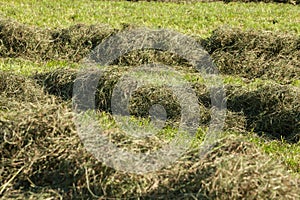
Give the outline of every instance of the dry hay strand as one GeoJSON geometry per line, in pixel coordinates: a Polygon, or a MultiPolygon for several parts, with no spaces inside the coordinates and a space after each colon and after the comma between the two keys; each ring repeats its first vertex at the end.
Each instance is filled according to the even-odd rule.
{"type": "Polygon", "coordinates": [[[264,133],[272,138],[276,138],[280,139],[283,137],[291,141],[297,141],[296,137],[300,132],[299,120],[300,118],[299,91],[295,88],[290,86],[277,84],[269,84],[271,85],[259,84],[255,90],[251,90],[239,87],[228,89],[227,101],[228,109],[235,112],[242,112],[246,117],[246,126],[249,131],[253,130],[259,133],[264,133]]]}
{"type": "Polygon", "coordinates": [[[267,32],[259,33],[255,31],[244,31],[234,28],[222,27],[215,30],[205,43],[205,48],[213,58],[221,73],[231,75],[235,74],[249,79],[258,78],[262,78],[273,79],[287,83],[300,79],[300,59],[300,38],[296,36],[291,35],[267,32]]]}
{"type": "Polygon", "coordinates": [[[93,25],[89,26],[81,24],[75,25],[68,28],[58,29],[50,30],[52,29],[42,29],[37,27],[27,26],[11,20],[4,19],[0,19],[0,57],[21,57],[27,59],[36,61],[43,60],[65,60],[78,61],[82,59],[105,38],[116,31],[114,30],[102,25],[93,25]]]}

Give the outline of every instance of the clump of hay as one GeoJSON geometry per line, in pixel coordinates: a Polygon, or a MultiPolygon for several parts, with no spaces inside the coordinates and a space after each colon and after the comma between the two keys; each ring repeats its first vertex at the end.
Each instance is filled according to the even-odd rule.
{"type": "Polygon", "coordinates": [[[146,49],[148,50],[136,50],[128,53],[113,61],[112,65],[127,66],[141,66],[148,63],[159,63],[170,66],[180,66],[180,68],[184,68],[185,71],[189,69],[192,70],[192,66],[191,65],[188,61],[173,53],[165,51],[156,50],[150,49],[146,49]]]}
{"type": "MultiPolygon", "coordinates": [[[[160,199],[165,198],[190,199],[188,198],[221,199],[226,199],[249,198],[255,196],[262,199],[268,198],[269,196],[274,197],[292,199],[299,197],[299,181],[287,172],[282,165],[272,160],[260,152],[256,147],[251,144],[235,138],[234,140],[230,139],[223,139],[217,146],[217,148],[200,158],[197,150],[189,152],[174,165],[157,172],[143,175],[133,175],[116,172],[110,177],[106,179],[110,184],[101,188],[106,189],[107,197],[128,198],[156,198],[160,199]]],[[[101,177],[94,176],[100,172],[90,170],[90,185],[93,191],[99,191],[96,180],[101,177]]]]}
{"type": "MultiPolygon", "coordinates": [[[[63,143],[69,140],[70,133],[74,132],[74,127],[71,120],[72,116],[66,105],[60,104],[52,97],[46,97],[26,104],[23,100],[8,98],[1,94],[1,107],[5,107],[5,110],[0,109],[1,118],[0,119],[0,142],[1,150],[0,154],[2,159],[1,164],[3,171],[1,171],[1,196],[6,189],[8,191],[16,189],[27,190],[32,180],[39,180],[40,177],[32,178],[36,174],[38,174],[45,169],[45,174],[42,176],[45,183],[49,180],[58,181],[61,173],[53,173],[55,167],[61,165],[55,157],[59,157],[64,150],[62,149],[58,151],[57,146],[55,148],[55,141],[59,140],[63,143]]],[[[63,147],[69,148],[67,145],[63,147]]],[[[64,162],[69,159],[66,158],[64,162]]]]}
{"type": "Polygon", "coordinates": [[[299,181],[296,177],[292,181],[288,178],[285,170],[278,161],[272,160],[257,150],[253,145],[241,142],[233,141],[229,143],[224,142],[226,144],[215,152],[224,154],[219,157],[212,156],[214,160],[212,166],[214,166],[216,170],[214,174],[203,182],[209,197],[215,199],[234,199],[245,198],[253,199],[281,198],[282,195],[289,199],[298,199],[300,194],[299,189],[299,181]],[[296,190],[290,189],[295,187],[296,190]],[[266,180],[273,180],[270,182],[266,180]]]}
{"type": "Polygon", "coordinates": [[[29,102],[34,102],[44,97],[40,86],[34,81],[25,77],[8,72],[4,72],[0,71],[0,95],[7,98],[15,99],[19,99],[20,101],[29,102]]]}
{"type": "Polygon", "coordinates": [[[35,74],[32,78],[41,86],[42,86],[47,93],[59,97],[64,100],[68,100],[72,98],[73,88],[73,83],[76,78],[78,70],[68,69],[58,69],[50,72],[35,74]]]}
{"type": "Polygon", "coordinates": [[[251,90],[240,87],[232,88],[228,91],[228,109],[229,109],[235,112],[242,112],[246,116],[247,124],[246,126],[249,131],[252,130],[259,133],[264,133],[274,138],[280,139],[283,137],[292,141],[296,141],[295,136],[299,135],[300,127],[299,125],[300,115],[299,93],[296,88],[290,86],[277,84],[266,85],[264,84],[259,84],[255,90],[251,90]]]}
{"type": "Polygon", "coordinates": [[[222,74],[238,75],[250,79],[256,78],[271,79],[287,83],[289,83],[300,78],[299,56],[300,50],[300,38],[296,36],[267,32],[259,33],[255,31],[244,31],[234,28],[222,27],[215,30],[205,43],[205,48],[211,55],[222,74]]]}
{"type": "Polygon", "coordinates": [[[44,29],[24,25],[11,20],[4,19],[0,19],[0,57],[20,57],[32,60],[51,60],[55,59],[60,60],[65,60],[78,61],[82,59],[106,37],[115,32],[114,30],[102,25],[93,25],[89,26],[81,24],[76,25],[63,29],[44,29]]]}
{"type": "MultiPolygon", "coordinates": [[[[10,132],[16,134],[11,137],[1,141],[1,146],[11,144],[10,151],[0,153],[3,158],[2,163],[5,169],[1,173],[2,181],[1,185],[5,185],[4,197],[21,196],[27,193],[31,198],[37,191],[47,196],[52,191],[51,197],[56,196],[66,198],[92,198],[96,197],[107,198],[177,198],[187,199],[194,197],[199,198],[232,199],[254,197],[261,198],[274,197],[290,199],[299,197],[300,192],[298,180],[287,172],[282,165],[263,154],[252,144],[237,138],[229,138],[221,140],[215,144],[215,148],[204,156],[199,155],[197,150],[192,150],[186,154],[173,165],[157,172],[140,175],[129,174],[116,171],[103,165],[92,157],[84,148],[75,132],[71,121],[69,109],[50,102],[47,104],[41,104],[35,107],[23,105],[23,109],[17,114],[13,113],[13,109],[7,116],[12,116],[12,121],[2,122],[1,127],[10,127],[10,132]],[[47,114],[47,119],[42,115],[47,114]],[[39,127],[37,133],[35,127],[39,127]]],[[[22,107],[20,104],[15,106],[16,109],[22,107]]],[[[5,147],[0,149],[9,149],[5,147]]]]}

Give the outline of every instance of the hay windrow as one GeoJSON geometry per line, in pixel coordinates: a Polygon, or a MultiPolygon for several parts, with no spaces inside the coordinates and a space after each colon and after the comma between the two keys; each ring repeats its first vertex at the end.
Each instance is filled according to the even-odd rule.
{"type": "Polygon", "coordinates": [[[236,28],[222,27],[215,30],[210,37],[206,40],[205,48],[211,55],[222,74],[237,75],[250,79],[257,78],[270,79],[285,83],[290,83],[294,80],[300,80],[300,65],[299,67],[300,59],[300,37],[290,35],[270,32],[244,31],[236,28]]]}
{"type": "Polygon", "coordinates": [[[11,73],[7,72],[4,72],[0,71],[0,95],[7,98],[18,99],[21,101],[28,102],[35,102],[41,100],[43,97],[43,92],[41,87],[34,81],[25,77],[11,73]]]}
{"type": "MultiPolygon", "coordinates": [[[[272,138],[279,139],[282,137],[291,141],[297,141],[300,129],[299,124],[299,92],[296,88],[286,85],[275,84],[269,85],[261,84],[256,86],[257,89],[252,89],[248,87],[241,87],[237,85],[226,85],[225,89],[227,98],[227,107],[228,111],[226,128],[232,129],[236,125],[236,130],[241,130],[254,131],[260,134],[265,134],[272,138]],[[237,120],[239,115],[241,120],[237,120]]],[[[179,101],[173,90],[165,86],[160,86],[146,85],[136,89],[133,93],[129,103],[129,110],[132,115],[143,117],[149,117],[149,110],[152,105],[159,104],[164,106],[171,121],[178,121],[181,115],[180,113],[181,109],[179,101]]],[[[61,97],[65,100],[72,98],[73,84],[76,77],[76,70],[64,70],[60,69],[46,74],[38,74],[34,77],[45,88],[48,93],[61,97]]],[[[104,70],[99,80],[98,88],[96,92],[96,103],[99,110],[111,112],[112,93],[116,89],[116,85],[124,73],[130,69],[127,67],[112,67],[104,70]]],[[[200,125],[207,126],[210,120],[211,97],[209,92],[204,84],[192,83],[192,86],[200,104],[200,125]]],[[[126,88],[123,88],[120,96],[126,96],[126,88]]],[[[121,98],[117,102],[122,102],[125,100],[121,98]]]]}
{"type": "Polygon", "coordinates": [[[144,199],[155,198],[175,198],[188,199],[194,197],[198,198],[233,199],[238,198],[242,195],[249,198],[254,194],[261,199],[271,196],[283,197],[287,199],[297,198],[300,194],[297,179],[284,170],[284,166],[269,160],[269,157],[261,153],[253,144],[243,142],[237,138],[220,140],[213,151],[204,156],[200,156],[197,150],[193,150],[177,161],[175,165],[166,168],[158,172],[142,175],[136,175],[118,172],[101,164],[92,157],[85,149],[75,131],[70,105],[64,104],[53,96],[44,96],[44,101],[38,101],[33,104],[24,104],[16,99],[7,98],[2,96],[2,101],[9,109],[1,112],[1,138],[0,142],[1,148],[7,150],[1,152],[3,170],[1,170],[1,191],[4,198],[12,198],[14,194],[18,192],[33,198],[39,191],[41,195],[48,195],[66,198],[93,198],[97,196],[103,198],[135,198],[139,197],[144,199]],[[258,185],[264,185],[263,189],[258,185]]]}
{"type": "MultiPolygon", "coordinates": [[[[210,53],[222,74],[234,74],[251,79],[255,78],[272,79],[285,83],[290,83],[299,79],[300,69],[299,64],[300,52],[299,48],[300,40],[297,36],[279,33],[262,32],[254,31],[243,31],[236,28],[222,27],[215,30],[209,38],[201,42],[206,50],[210,53]]],[[[88,25],[79,24],[63,29],[44,29],[28,26],[10,20],[0,19],[0,57],[21,57],[26,59],[43,61],[48,60],[65,60],[77,62],[84,58],[99,44],[107,37],[119,31],[100,25],[88,25]]],[[[183,65],[189,67],[188,63],[177,56],[167,52],[149,50],[145,52],[133,52],[118,59],[112,64],[125,65],[139,65],[149,61],[161,62],[169,65],[183,65]]],[[[125,30],[133,27],[124,27],[125,30]]]]}
{"type": "Polygon", "coordinates": [[[105,167],[86,152],[72,126],[71,119],[65,116],[69,114],[68,107],[64,108],[54,104],[42,104],[33,109],[29,106],[23,105],[24,109],[14,116],[14,121],[4,123],[0,126],[11,127],[11,133],[19,134],[13,139],[20,138],[20,140],[1,140],[1,145],[8,145],[8,141],[14,144],[1,161],[5,169],[1,174],[2,185],[11,179],[14,174],[16,175],[5,189],[4,197],[11,197],[17,190],[24,194],[32,193],[31,197],[38,191],[45,195],[52,191],[57,196],[68,198],[91,198],[97,196],[103,198],[135,198],[139,197],[143,199],[156,198],[178,198],[182,199],[212,197],[216,199],[234,199],[240,196],[251,197],[254,193],[263,199],[269,196],[285,197],[287,199],[297,198],[300,193],[298,181],[285,171],[282,165],[269,160],[269,157],[261,153],[253,144],[244,142],[236,138],[221,140],[213,151],[204,156],[200,156],[197,150],[192,150],[173,165],[158,172],[142,175],[127,174],[105,167]],[[22,131],[25,127],[28,132],[35,131],[36,126],[32,121],[40,122],[39,128],[43,133],[36,132],[36,138],[32,140],[32,135],[22,131]],[[45,118],[41,113],[47,113],[49,117],[45,118]],[[56,106],[55,113],[49,112],[56,106]],[[51,127],[55,124],[55,132],[51,127]],[[258,184],[266,186],[261,188],[258,184]],[[238,187],[239,192],[235,192],[238,187]],[[262,167],[259,163],[263,163],[262,167]],[[236,179],[229,178],[236,177],[236,179]]]}
{"type": "Polygon", "coordinates": [[[62,60],[79,61],[84,57],[106,37],[115,32],[114,30],[102,25],[93,25],[89,26],[81,24],[74,25],[66,29],[43,29],[36,27],[27,26],[11,20],[4,19],[0,19],[0,57],[21,57],[26,59],[38,61],[51,60],[62,60]]]}
{"type": "Polygon", "coordinates": [[[234,88],[229,89],[228,96],[228,109],[229,109],[235,112],[243,112],[246,118],[247,122],[246,126],[248,130],[253,130],[258,133],[264,133],[274,138],[280,139],[282,137],[292,140],[296,140],[300,132],[299,122],[300,118],[299,91],[297,88],[276,84],[271,85],[259,84],[256,90],[246,90],[240,87],[233,89],[234,88]]]}

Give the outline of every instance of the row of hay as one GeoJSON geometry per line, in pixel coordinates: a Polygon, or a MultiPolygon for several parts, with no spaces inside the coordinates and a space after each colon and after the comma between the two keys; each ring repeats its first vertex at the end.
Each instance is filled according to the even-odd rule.
{"type": "Polygon", "coordinates": [[[300,79],[300,37],[288,35],[289,34],[281,34],[274,32],[263,32],[259,33],[254,31],[242,31],[239,29],[227,27],[222,27],[214,31],[210,37],[204,43],[205,48],[212,57],[222,74],[235,75],[247,78],[257,78],[270,79],[286,83],[290,83],[293,81],[300,79]]]}
{"type": "Polygon", "coordinates": [[[219,141],[215,149],[205,155],[200,156],[197,150],[192,150],[179,160],[174,165],[153,173],[138,175],[123,173],[104,166],[85,150],[75,130],[72,120],[72,114],[70,105],[61,102],[55,97],[47,95],[39,96],[42,90],[35,82],[11,74],[10,81],[21,86],[23,91],[27,91],[24,96],[25,101],[19,100],[23,93],[12,94],[15,88],[1,87],[0,128],[1,165],[0,176],[0,195],[5,199],[12,199],[61,198],[68,199],[125,198],[164,199],[168,198],[185,199],[197,198],[206,199],[263,199],[272,198],[298,199],[300,194],[300,184],[297,178],[288,173],[283,165],[263,154],[252,144],[245,142],[240,138],[227,138],[219,141]],[[32,91],[32,84],[36,89],[32,91]],[[26,97],[39,97],[26,99],[26,97]]]}
{"type": "MultiPolygon", "coordinates": [[[[285,85],[273,84],[269,85],[263,84],[259,84],[255,90],[248,87],[235,85],[226,85],[225,88],[227,102],[228,116],[235,112],[234,116],[242,116],[243,120],[238,123],[234,122],[234,118],[228,120],[228,124],[232,120],[232,125],[226,128],[240,127],[239,130],[246,130],[268,135],[272,138],[285,138],[291,141],[295,141],[299,140],[300,128],[299,124],[300,116],[299,91],[294,87],[285,85]]],[[[149,116],[149,110],[152,105],[156,104],[163,105],[170,120],[178,120],[181,114],[181,110],[179,101],[172,90],[165,86],[158,87],[150,85],[146,85],[138,88],[132,95],[129,106],[129,110],[132,115],[144,117],[149,116]]],[[[72,98],[73,84],[77,74],[76,70],[58,70],[44,74],[39,74],[34,77],[45,88],[48,93],[58,96],[65,100],[72,98]]],[[[98,108],[104,111],[111,112],[111,98],[114,90],[119,79],[129,68],[123,67],[112,67],[106,69],[99,80],[98,89],[96,95],[96,103],[98,108]]],[[[210,120],[210,110],[211,99],[209,92],[204,84],[192,83],[193,89],[201,105],[200,114],[201,117],[200,124],[207,126],[210,120]]],[[[122,92],[127,93],[125,87],[122,92]]],[[[118,103],[122,102],[121,98],[118,103]]]]}
{"type": "MultiPolygon", "coordinates": [[[[271,79],[279,81],[283,83],[289,83],[300,79],[300,37],[296,36],[279,33],[262,32],[252,31],[244,31],[234,28],[222,27],[215,30],[209,38],[201,41],[204,47],[212,57],[221,73],[223,74],[238,75],[247,78],[256,78],[271,79]]],[[[80,24],[69,28],[52,30],[26,26],[10,20],[0,19],[0,57],[21,57],[32,60],[46,60],[51,59],[77,61],[82,59],[95,47],[104,39],[117,31],[104,26],[98,26],[94,25],[88,26],[80,24]]],[[[161,62],[167,64],[178,64],[188,66],[187,62],[174,55],[167,53],[158,52],[153,50],[146,52],[137,52],[124,56],[113,63],[120,65],[135,65],[147,62],[161,62]]]]}
{"type": "Polygon", "coordinates": [[[95,25],[88,26],[81,24],[75,25],[69,28],[63,29],[42,29],[40,28],[27,26],[11,20],[4,19],[0,19],[0,57],[22,57],[26,59],[35,60],[35,61],[52,59],[59,60],[66,60],[78,61],[84,57],[89,51],[95,47],[106,37],[116,31],[105,26],[95,25]]]}

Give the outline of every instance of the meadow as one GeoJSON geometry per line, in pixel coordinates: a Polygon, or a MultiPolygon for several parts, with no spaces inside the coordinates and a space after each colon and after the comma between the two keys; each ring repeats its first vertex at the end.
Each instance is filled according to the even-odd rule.
{"type": "MultiPolygon", "coordinates": [[[[247,2],[148,2],[68,0],[55,1],[43,0],[0,0],[0,197],[4,199],[221,199],[299,199],[300,195],[300,65],[300,11],[298,2],[279,3],[247,2]],[[157,171],[143,174],[128,173],[117,170],[99,161],[87,150],[78,134],[78,128],[74,122],[74,111],[72,104],[74,82],[82,66],[82,62],[91,51],[109,37],[119,33],[145,27],[152,29],[167,29],[188,35],[200,44],[209,54],[217,68],[226,92],[226,118],[222,132],[209,151],[199,155],[199,150],[208,130],[212,112],[211,97],[204,78],[187,61],[172,53],[152,50],[134,51],[120,57],[108,66],[100,66],[104,71],[98,83],[95,100],[97,104],[97,118],[111,142],[128,151],[153,152],[172,140],[180,122],[180,102],[167,85],[158,86],[154,84],[143,85],[134,92],[129,103],[130,119],[123,119],[146,131],[154,131],[149,120],[149,109],[156,104],[164,105],[168,118],[166,126],[155,135],[145,140],[129,137],[117,124],[112,113],[112,96],[115,87],[122,75],[146,63],[162,63],[172,67],[180,77],[189,82],[199,102],[200,123],[190,148],[175,162],[157,171]]],[[[160,77],[152,76],[152,82],[161,82],[160,77]]],[[[137,74],[142,80],[148,76],[137,74]]]]}

